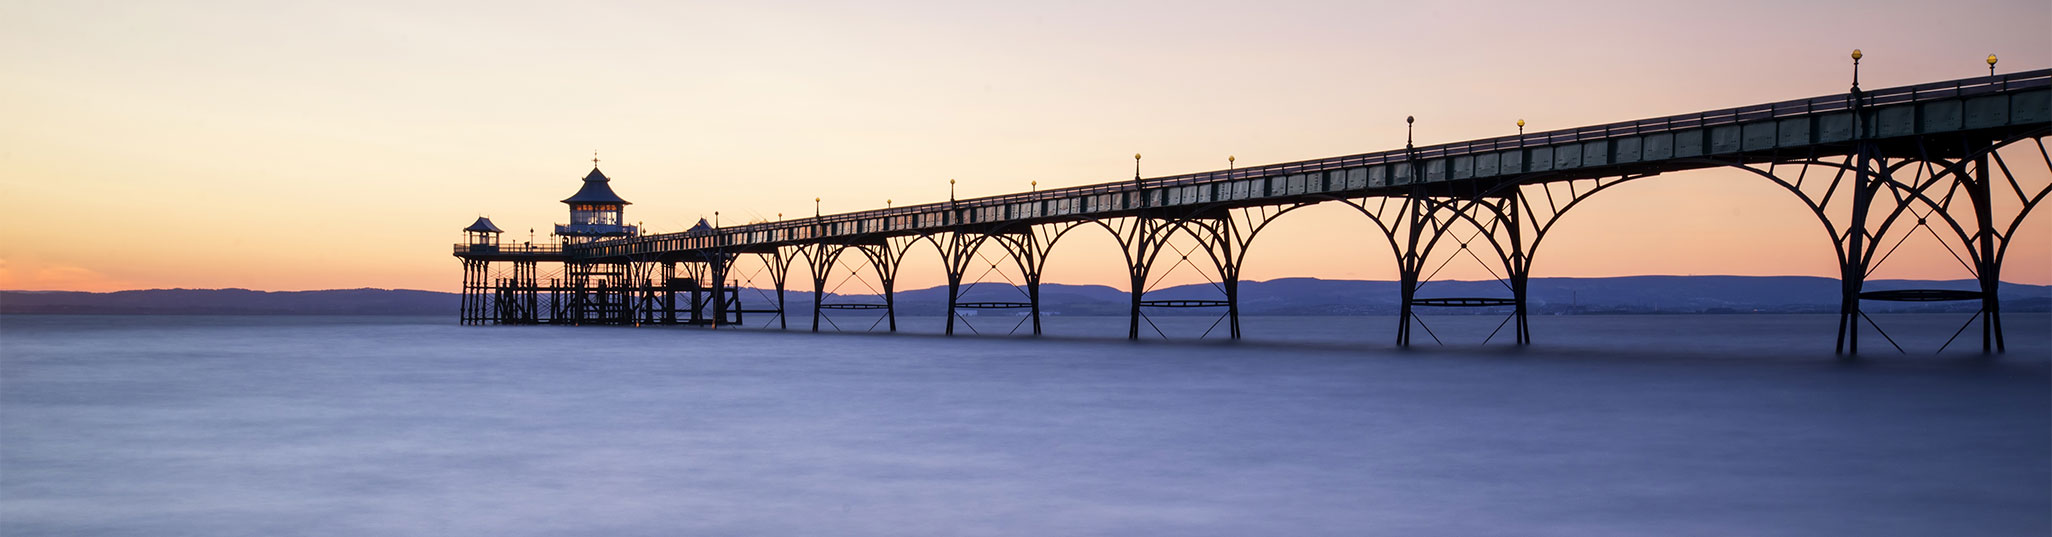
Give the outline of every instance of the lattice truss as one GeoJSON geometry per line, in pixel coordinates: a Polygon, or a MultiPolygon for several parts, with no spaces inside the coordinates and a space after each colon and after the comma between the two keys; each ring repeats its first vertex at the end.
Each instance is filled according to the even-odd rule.
{"type": "Polygon", "coordinates": [[[755,328],[769,328],[773,325],[780,329],[788,329],[788,317],[786,309],[790,270],[792,263],[800,258],[799,254],[800,247],[786,246],[769,251],[741,254],[731,257],[727,277],[738,289],[736,305],[739,311],[750,313],[758,312],[768,314],[755,328]],[[759,308],[748,308],[750,303],[760,304],[759,308]]]}
{"type": "Polygon", "coordinates": [[[1128,272],[1131,301],[1129,336],[1136,339],[1150,333],[1163,339],[1172,339],[1171,330],[1164,328],[1158,318],[1162,312],[1193,309],[1218,311],[1194,337],[1200,339],[1215,337],[1237,339],[1241,336],[1238,283],[1247,250],[1257,234],[1279,216],[1304,205],[1298,204],[1238,208],[1210,207],[1171,217],[1143,216],[1091,221],[1111,232],[1120,245],[1128,272]],[[1204,284],[1169,288],[1167,283],[1178,278],[1200,279],[1204,284]]]}
{"type": "Polygon", "coordinates": [[[1862,322],[1900,352],[1907,349],[1861,308],[1862,301],[1980,301],[1980,307],[1936,349],[1945,350],[1979,320],[1983,351],[2003,351],[1999,293],[2001,269],[2018,230],[2032,211],[2052,192],[2052,162],[2042,130],[1991,143],[1959,137],[1922,137],[1887,145],[1863,144],[1850,154],[1832,157],[1804,155],[1765,164],[1720,163],[1770,180],[1798,196],[1816,216],[1835,247],[1843,287],[1837,351],[1857,353],[1862,322]],[[1864,284],[1909,244],[1919,241],[1935,244],[1960,265],[1963,274],[1979,284],[1974,289],[1925,289],[1867,290],[1864,284]]]}
{"type": "MultiPolygon", "coordinates": [[[[1530,270],[1530,248],[1536,244],[1537,234],[1529,230],[1530,212],[1552,208],[1522,203],[1521,189],[1507,188],[1500,192],[1453,196],[1422,193],[1404,197],[1370,197],[1345,201],[1367,215],[1394,254],[1399,276],[1399,320],[1397,345],[1410,345],[1415,328],[1440,345],[1446,342],[1420,314],[1419,308],[1486,308],[1506,315],[1481,341],[1487,345],[1507,327],[1513,328],[1511,342],[1529,344],[1529,328],[1525,321],[1525,282],[1530,270]],[[1437,288],[1432,285],[1447,268],[1461,264],[1481,268],[1505,288],[1501,296],[1455,296],[1432,293],[1437,288]]],[[[1535,184],[1540,195],[1558,187],[1572,194],[1577,187],[1573,182],[1535,184]]]]}

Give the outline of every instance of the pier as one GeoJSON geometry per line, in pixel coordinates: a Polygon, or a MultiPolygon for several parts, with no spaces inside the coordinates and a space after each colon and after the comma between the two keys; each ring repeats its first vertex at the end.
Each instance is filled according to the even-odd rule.
{"type": "Polygon", "coordinates": [[[704,223],[679,233],[646,233],[623,220],[625,204],[595,165],[569,199],[571,223],[557,226],[552,244],[505,244],[488,218],[473,223],[453,252],[464,264],[461,321],[467,324],[734,325],[749,315],[768,315],[786,329],[794,313],[784,304],[787,288],[812,292],[809,329],[819,331],[822,310],[877,309],[887,330],[896,331],[895,279],[900,266],[937,257],[948,277],[947,334],[969,310],[1024,310],[1034,334],[1041,333],[1040,277],[1048,254],[1071,232],[1097,229],[1115,238],[1127,267],[1130,293],[1128,338],[1141,338],[1150,312],[1168,307],[1216,310],[1229,337],[1241,336],[1238,281],[1246,250],[1271,222],[1299,208],[1337,202],[1360,212],[1362,225],[1330,238],[1387,244],[1400,274],[1398,346],[1412,344],[1422,308],[1509,307],[1501,330],[1518,346],[1532,343],[1525,289],[1531,265],[1552,226],[1581,202],[1622,183],[1709,168],[1741,170],[1783,188],[1811,210],[1835,246],[1842,289],[1836,350],[1856,354],[1866,329],[1900,349],[1861,309],[1862,301],[1977,301],[1980,309],[1959,334],[1977,325],[1983,352],[2004,350],[1998,284],[2011,237],[2052,186],[2033,184],[2052,170],[2044,139],[2052,132],[2052,69],[1869,90],[1854,86],[1846,93],[1622,122],[1433,145],[1162,177],[1133,176],[1129,180],[725,227],[704,223]],[[1869,291],[1862,284],[1909,233],[1937,235],[1979,282],[1976,288],[1869,291]],[[1418,290],[1455,254],[1481,259],[1506,284],[1501,296],[1424,296],[1418,290]],[[1217,285],[1214,299],[1150,299],[1152,276],[1169,264],[1196,264],[1217,285]],[[826,300],[827,274],[845,260],[866,265],[880,284],[879,303],[836,303],[826,300]],[[962,293],[984,267],[1002,263],[1024,275],[1018,301],[966,300],[962,293]],[[769,302],[745,307],[731,275],[743,259],[762,264],[775,291],[769,302]],[[809,269],[810,282],[790,282],[793,265],[809,269]]]}

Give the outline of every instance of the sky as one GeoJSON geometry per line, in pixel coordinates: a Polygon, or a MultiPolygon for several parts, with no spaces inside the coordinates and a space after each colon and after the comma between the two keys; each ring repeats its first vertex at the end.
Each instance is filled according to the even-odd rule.
{"type": "MultiPolygon", "coordinates": [[[[0,235],[0,289],[104,291],[145,288],[457,288],[461,269],[448,248],[476,216],[490,216],[516,241],[568,218],[563,203],[597,158],[629,206],[626,218],[656,231],[678,231],[717,211],[724,225],[811,213],[815,196],[828,213],[946,200],[949,178],[964,198],[1127,179],[1136,151],[1149,177],[1265,163],[1401,148],[1404,116],[1415,116],[1421,145],[1514,134],[1518,118],[1537,131],[1839,93],[1850,83],[1849,50],[1862,48],[1861,85],[1874,88],[1984,75],[1986,54],[1999,54],[2001,73],[2052,67],[2052,5],[2041,0],[1929,2],[1622,2],[376,2],[0,2],[0,235]]],[[[1550,232],[1533,277],[1696,274],[1836,276],[1830,240],[1813,216],[1786,192],[1737,171],[1695,171],[1642,180],[1591,199],[1550,232]]],[[[1281,219],[1256,242],[1242,278],[1395,279],[1393,255],[1357,216],[1323,205],[1281,219]]],[[[1051,257],[1046,282],[1124,285],[1110,239],[1092,236],[1065,242],[1051,257]]],[[[2018,234],[2003,275],[2008,281],[2052,284],[2052,219],[2036,213],[2018,234]]],[[[1873,277],[1947,279],[1972,277],[1929,237],[1908,242],[1873,277]]],[[[912,261],[899,289],[939,284],[939,260],[912,261]]],[[[1451,266],[1442,278],[1489,278],[1479,264],[1451,266]]]]}

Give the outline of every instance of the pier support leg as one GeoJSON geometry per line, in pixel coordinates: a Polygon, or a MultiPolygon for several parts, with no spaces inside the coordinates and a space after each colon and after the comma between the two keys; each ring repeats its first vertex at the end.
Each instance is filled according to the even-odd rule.
{"type": "Polygon", "coordinates": [[[826,282],[824,277],[815,275],[812,297],[810,331],[816,333],[820,331],[820,324],[822,312],[822,303],[826,282]]]}
{"type": "Polygon", "coordinates": [[[1143,313],[1142,306],[1148,266],[1144,262],[1129,268],[1130,303],[1129,312],[1129,340],[1138,340],[1140,336],[1140,324],[1143,313]]]}
{"type": "Polygon", "coordinates": [[[1872,144],[1862,144],[1856,149],[1855,168],[1853,172],[1851,208],[1852,214],[1848,224],[1841,259],[1841,302],[1838,334],[1835,352],[1847,358],[1858,354],[1860,310],[1860,298],[1866,273],[1870,267],[1866,242],[1870,235],[1868,214],[1877,190],[1879,178],[1873,171],[1872,144]]]}
{"type": "Polygon", "coordinates": [[[947,298],[944,331],[944,335],[954,335],[958,314],[963,280],[980,241],[975,237],[962,232],[949,232],[946,243],[936,240],[936,244],[943,244],[942,253],[947,283],[947,298]]]}
{"type": "Polygon", "coordinates": [[[533,261],[517,261],[513,263],[514,273],[511,281],[514,311],[504,316],[505,322],[520,324],[536,324],[539,320],[538,302],[537,263],[533,261]]]}
{"type": "Polygon", "coordinates": [[[1408,223],[1405,227],[1406,241],[1399,255],[1399,324],[1396,336],[1396,346],[1407,347],[1411,344],[1411,329],[1414,312],[1413,305],[1423,266],[1423,257],[1420,248],[1420,240],[1425,223],[1428,203],[1416,195],[1406,198],[1408,223]]]}
{"type": "Polygon", "coordinates": [[[809,260],[813,282],[813,295],[811,332],[819,332],[823,313],[822,304],[828,282],[839,257],[843,252],[845,247],[840,245],[820,244],[814,246],[809,260]]]}
{"type": "Polygon", "coordinates": [[[945,311],[946,318],[944,335],[954,335],[962,275],[957,271],[950,270],[947,276],[947,292],[948,296],[945,311]]]}
{"type": "Polygon", "coordinates": [[[1029,305],[1029,312],[1033,335],[1038,336],[1043,335],[1042,313],[1043,315],[1040,291],[1045,253],[1038,242],[1037,236],[1030,232],[1022,235],[1020,243],[1026,246],[1013,253],[1018,262],[1026,288],[1029,305]]]}
{"type": "Polygon", "coordinates": [[[574,325],[582,324],[588,281],[586,264],[572,261],[564,263],[564,272],[562,284],[559,290],[559,298],[557,307],[562,311],[558,318],[562,323],[574,325]]]}
{"type": "Polygon", "coordinates": [[[1990,158],[1984,154],[1974,160],[1975,177],[1967,186],[1970,198],[1976,214],[1976,241],[1972,246],[1977,248],[1979,265],[1976,271],[1982,294],[1981,316],[1982,339],[1982,352],[1986,354],[2006,352],[2000,321],[2000,253],[1997,248],[1995,238],[1997,231],[1993,223],[1993,206],[1991,192],[1990,158]]]}
{"type": "Polygon", "coordinates": [[[1042,306],[1040,292],[1040,275],[1036,272],[1027,276],[1027,291],[1030,307],[1032,334],[1038,336],[1043,335],[1042,306]]]}
{"type": "Polygon", "coordinates": [[[885,305],[885,312],[888,330],[893,333],[898,331],[895,304],[895,277],[897,268],[896,263],[888,258],[890,248],[886,245],[880,249],[879,255],[872,258],[874,264],[873,266],[879,276],[880,283],[885,305]]]}
{"type": "Polygon", "coordinates": [[[788,330],[788,316],[786,286],[791,257],[783,254],[781,250],[771,259],[774,263],[773,274],[773,284],[775,288],[777,317],[780,330],[788,330]]]}
{"type": "Polygon", "coordinates": [[[733,256],[723,253],[709,254],[706,261],[708,265],[708,274],[712,281],[712,303],[711,307],[712,319],[711,327],[716,329],[728,320],[729,292],[727,279],[733,256]]]}
{"type": "Polygon", "coordinates": [[[1236,340],[1241,339],[1240,314],[1240,303],[1238,289],[1239,280],[1240,258],[1234,251],[1234,245],[1242,240],[1232,220],[1228,218],[1220,222],[1224,229],[1216,232],[1213,240],[1216,251],[1212,252],[1217,271],[1220,276],[1220,285],[1226,301],[1229,330],[1229,339],[1236,340]]]}
{"type": "Polygon", "coordinates": [[[678,283],[676,269],[676,262],[672,261],[662,262],[661,269],[660,306],[662,310],[661,323],[668,325],[677,324],[676,311],[676,292],[678,283]]]}
{"type": "Polygon", "coordinates": [[[1142,309],[1148,278],[1151,271],[1153,258],[1152,251],[1155,246],[1154,227],[1152,219],[1146,216],[1135,216],[1132,231],[1133,237],[1122,238],[1127,242],[1130,298],[1128,340],[1140,340],[1140,325],[1143,313],[1142,309]]]}
{"type": "Polygon", "coordinates": [[[488,273],[488,261],[465,259],[463,283],[460,298],[460,325],[478,325],[484,322],[481,313],[485,281],[488,273]]]}
{"type": "Polygon", "coordinates": [[[1508,282],[1511,289],[1514,306],[1513,317],[1515,344],[1519,346],[1531,345],[1528,317],[1528,278],[1530,270],[1530,261],[1524,234],[1524,214],[1520,190],[1512,189],[1498,213],[1509,239],[1510,252],[1505,261],[1508,282]]]}

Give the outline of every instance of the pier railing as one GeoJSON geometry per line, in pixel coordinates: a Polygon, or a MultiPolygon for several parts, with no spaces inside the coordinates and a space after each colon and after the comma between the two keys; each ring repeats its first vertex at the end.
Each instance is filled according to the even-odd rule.
{"type": "MultiPolygon", "coordinates": [[[[964,225],[987,225],[1097,217],[1147,209],[1223,201],[1241,204],[1279,203],[1275,199],[1324,192],[1364,195],[1415,183],[1481,180],[1485,176],[1472,169],[1463,177],[1458,159],[1468,159],[1470,164],[1502,155],[1503,178],[1521,171],[1551,168],[1555,150],[1578,155],[1587,147],[1590,156],[1565,167],[1598,170],[1623,163],[1616,141],[1662,135],[1706,136],[1714,129],[1730,130],[1752,125],[1806,119],[1801,144],[1814,145],[1836,143],[1819,132],[1823,116],[1833,116],[1853,129],[1845,137],[1877,137],[1872,118],[1852,118],[1852,112],[1954,99],[2052,88],[2052,70],[2032,71],[1841,94],[1623,122],[1370,153],[1001,195],[720,228],[712,232],[648,234],[570,246],[564,254],[597,257],[820,241],[832,237],[929,232],[964,225]],[[1346,176],[1338,187],[1324,184],[1329,174],[1346,176]],[[1315,191],[1302,189],[1305,177],[1321,182],[1315,191]]],[[[1706,146],[1720,141],[1693,138],[1706,146]]]]}
{"type": "Polygon", "coordinates": [[[518,255],[522,254],[545,255],[560,255],[564,253],[564,248],[558,244],[469,244],[459,243],[454,245],[454,254],[458,255],[471,254],[507,254],[518,255]]]}

